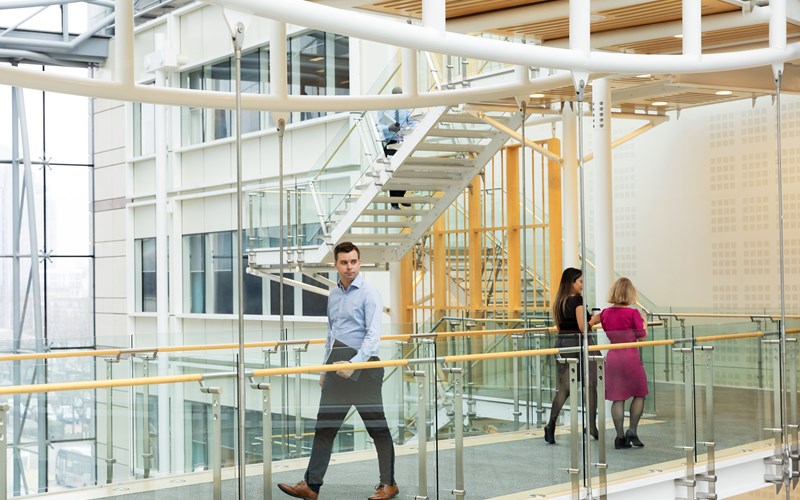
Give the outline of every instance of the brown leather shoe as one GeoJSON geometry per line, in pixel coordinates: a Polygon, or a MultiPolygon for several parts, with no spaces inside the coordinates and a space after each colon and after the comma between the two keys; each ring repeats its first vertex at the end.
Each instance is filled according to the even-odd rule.
{"type": "Polygon", "coordinates": [[[399,489],[397,485],[393,485],[379,484],[374,495],[369,497],[368,500],[387,500],[396,497],[399,493],[399,489]]]}
{"type": "MultiPolygon", "coordinates": [[[[293,497],[308,500],[317,500],[318,496],[306,483],[305,481],[301,481],[294,485],[294,486],[283,483],[278,483],[278,488],[283,492],[293,497]]],[[[383,498],[391,498],[389,497],[380,497],[383,498]]]]}

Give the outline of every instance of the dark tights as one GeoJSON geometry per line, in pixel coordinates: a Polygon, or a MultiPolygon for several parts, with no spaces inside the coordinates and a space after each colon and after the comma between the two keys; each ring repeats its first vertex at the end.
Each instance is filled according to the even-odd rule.
{"type": "MultiPolygon", "coordinates": [[[[557,392],[552,403],[549,424],[554,426],[564,404],[570,395],[569,372],[569,367],[567,363],[558,363],[558,383],[557,392]]],[[[596,363],[590,361],[590,376],[588,392],[588,399],[590,431],[594,435],[597,431],[596,417],[597,411],[597,372],[596,363]]],[[[581,366],[578,371],[583,371],[581,366]]]]}
{"type": "MultiPolygon", "coordinates": [[[[630,424],[629,428],[632,433],[638,435],[638,424],[643,412],[645,397],[634,397],[630,405],[630,424]]],[[[624,425],[624,400],[612,401],[611,410],[612,417],[618,438],[624,438],[625,434],[623,429],[624,425]]]]}

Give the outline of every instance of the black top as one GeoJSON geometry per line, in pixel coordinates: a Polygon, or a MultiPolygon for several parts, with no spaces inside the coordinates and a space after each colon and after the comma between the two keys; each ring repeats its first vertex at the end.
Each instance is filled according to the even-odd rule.
{"type": "MultiPolygon", "coordinates": [[[[580,337],[581,330],[577,322],[576,313],[576,308],[583,305],[583,297],[580,295],[575,295],[567,298],[565,302],[564,319],[562,323],[558,327],[558,333],[555,347],[574,347],[580,345],[580,337]]],[[[596,341],[593,334],[589,333],[588,344],[595,345],[596,341]]],[[[587,323],[591,317],[587,311],[586,316],[587,323]]]]}
{"type": "Polygon", "coordinates": [[[557,325],[559,333],[580,333],[581,331],[576,318],[576,308],[583,305],[583,299],[581,295],[574,295],[567,298],[565,302],[563,314],[564,314],[564,318],[561,324],[557,325]]]}

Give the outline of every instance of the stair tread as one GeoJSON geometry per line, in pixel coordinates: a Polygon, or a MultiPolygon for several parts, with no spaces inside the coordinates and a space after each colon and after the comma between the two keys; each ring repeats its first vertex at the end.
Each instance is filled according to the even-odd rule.
{"type": "Polygon", "coordinates": [[[471,167],[473,162],[469,159],[463,158],[450,158],[432,157],[412,156],[405,159],[402,165],[425,165],[448,166],[454,166],[471,167]]]}
{"type": "Polygon", "coordinates": [[[434,128],[429,131],[428,136],[445,137],[449,137],[480,138],[493,138],[496,134],[496,130],[490,130],[485,131],[477,130],[462,130],[450,129],[434,128]]]}

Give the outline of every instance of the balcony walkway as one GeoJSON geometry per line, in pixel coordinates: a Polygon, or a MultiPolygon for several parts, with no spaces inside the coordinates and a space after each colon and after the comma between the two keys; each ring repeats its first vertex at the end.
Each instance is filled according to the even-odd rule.
{"type": "MultiPolygon", "coordinates": [[[[567,424],[557,428],[557,445],[545,446],[541,430],[489,433],[465,439],[464,452],[466,497],[476,499],[523,499],[567,490],[569,479],[565,470],[569,465],[569,437],[567,424]]],[[[674,447],[682,442],[685,427],[683,385],[657,384],[658,417],[641,420],[639,434],[646,447],[639,449],[617,450],[613,448],[614,430],[607,429],[609,483],[635,477],[639,480],[672,469],[682,469],[684,453],[674,447]]],[[[715,387],[715,427],[719,457],[763,448],[768,435],[765,431],[772,406],[771,393],[765,391],[715,387]]],[[[50,494],[41,497],[56,500],[102,498],[133,500],[155,499],[164,500],[208,499],[212,495],[210,471],[155,479],[131,481],[114,485],[50,494]]],[[[369,497],[378,481],[377,459],[373,450],[334,455],[320,498],[326,500],[350,500],[369,497]]],[[[415,445],[396,446],[396,478],[402,492],[397,498],[412,499],[417,493],[418,464],[415,445]]],[[[439,443],[438,498],[453,498],[454,476],[454,457],[452,441],[446,440],[439,443]]],[[[302,478],[308,458],[276,462],[273,466],[273,499],[289,498],[277,489],[277,482],[294,483],[302,478]]],[[[248,498],[263,498],[260,464],[248,466],[248,498]]],[[[223,469],[223,498],[234,498],[236,485],[232,468],[223,469]]],[[[428,496],[435,499],[434,452],[428,452],[428,496]]],[[[698,414],[706,414],[702,387],[697,387],[698,414]]],[[[698,422],[698,441],[703,441],[701,417],[698,422]]],[[[596,463],[597,441],[592,441],[594,459],[596,463]]]]}

